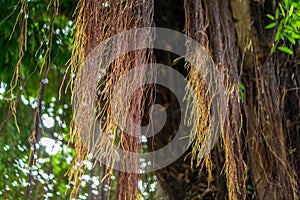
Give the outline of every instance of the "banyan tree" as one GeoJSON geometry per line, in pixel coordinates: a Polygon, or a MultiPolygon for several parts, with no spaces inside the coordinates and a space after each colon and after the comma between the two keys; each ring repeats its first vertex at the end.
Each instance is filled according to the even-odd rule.
{"type": "MultiPolygon", "coordinates": [[[[299,28],[299,13],[300,7],[298,1],[246,0],[166,0],[162,1],[150,0],[78,0],[74,15],[75,33],[73,39],[72,55],[66,69],[64,83],[71,89],[73,117],[71,124],[71,141],[75,143],[76,157],[68,172],[69,180],[73,183],[71,197],[76,199],[80,188],[81,176],[86,172],[82,161],[88,158],[94,161],[93,172],[101,176],[99,199],[124,199],[128,200],[141,199],[139,181],[155,177],[160,187],[163,198],[178,200],[185,199],[257,199],[266,200],[283,199],[287,200],[299,198],[300,151],[299,98],[300,71],[299,28]],[[173,140],[178,130],[181,120],[191,126],[188,135],[191,142],[183,154],[172,163],[148,173],[136,173],[141,168],[138,154],[134,154],[119,166],[118,170],[114,169],[119,156],[114,151],[113,146],[117,146],[127,152],[151,152],[162,148],[173,140]],[[161,49],[155,48],[154,39],[160,37],[147,28],[142,37],[138,33],[131,35],[130,44],[124,42],[128,38],[119,38],[108,44],[109,48],[104,50],[97,47],[116,35],[131,30],[150,27],[163,27],[186,35],[183,55],[161,49]],[[190,110],[184,114],[180,113],[180,104],[172,91],[168,88],[156,83],[158,74],[146,75],[144,66],[150,67],[156,63],[164,64],[181,74],[189,84],[189,88],[178,88],[176,79],[166,76],[168,83],[182,92],[190,110]],[[160,104],[166,113],[165,123],[158,133],[144,140],[139,139],[141,132],[133,127],[123,130],[120,124],[126,124],[129,119],[139,126],[150,124],[155,114],[151,112],[154,104],[160,104]],[[215,119],[219,122],[214,131],[221,133],[208,153],[203,154],[202,149],[210,133],[210,127],[215,119]],[[298,20],[294,35],[280,36],[280,31],[284,33],[282,26],[288,26],[289,21],[279,22],[288,16],[292,17],[293,10],[298,20]],[[224,91],[214,94],[209,89],[213,83],[205,81],[212,72],[198,73],[200,66],[204,71],[211,67],[219,75],[209,77],[211,81],[216,81],[223,87],[224,91]],[[111,174],[116,174],[116,191],[112,193],[103,186],[112,184],[111,174]],[[220,119],[213,118],[210,114],[213,108],[216,103],[220,113],[220,119]],[[133,84],[139,85],[146,79],[151,79],[150,83],[137,88],[134,92],[130,93],[133,84]],[[120,106],[124,99],[124,94],[131,94],[129,104],[124,107],[120,106]],[[137,68],[139,73],[133,73],[131,79],[122,79],[123,75],[137,68]],[[198,43],[201,49],[194,48],[188,38],[198,43]],[[224,96],[220,101],[213,101],[215,95],[224,96]],[[90,59],[91,54],[101,59],[95,61],[90,59]],[[147,48],[130,49],[130,45],[147,48]],[[129,167],[135,170],[131,171],[121,170],[129,167]],[[114,88],[120,83],[121,91],[114,88]],[[105,166],[100,160],[106,160],[105,166]],[[119,56],[110,60],[115,54],[119,56]],[[115,120],[120,116],[119,123],[115,120]]],[[[37,138],[34,130],[31,138],[37,138]]]]}

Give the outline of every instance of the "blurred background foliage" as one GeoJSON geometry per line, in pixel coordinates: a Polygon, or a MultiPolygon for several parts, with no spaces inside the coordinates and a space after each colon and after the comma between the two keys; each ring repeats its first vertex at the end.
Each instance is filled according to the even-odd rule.
{"type": "MultiPolygon", "coordinates": [[[[50,7],[50,1],[37,0],[21,1],[15,0],[11,1],[0,1],[0,43],[1,47],[0,60],[0,113],[1,128],[0,163],[0,173],[4,175],[0,176],[0,196],[4,199],[67,199],[68,194],[67,190],[69,182],[65,174],[75,155],[71,145],[67,146],[69,124],[71,115],[70,104],[70,92],[63,93],[61,99],[58,98],[58,92],[65,72],[66,64],[71,54],[72,37],[74,30],[71,17],[75,7],[75,2],[69,1],[61,1],[57,15],[51,20],[53,14],[50,7]],[[14,71],[20,55],[20,39],[21,31],[25,32],[25,42],[23,46],[24,56],[19,67],[19,82],[10,95],[9,91],[12,87],[10,83],[14,76],[14,71]],[[31,134],[34,129],[33,125],[37,118],[37,125],[40,129],[36,144],[32,147],[29,140],[31,134]],[[16,102],[16,118],[19,126],[18,130],[10,108],[10,102],[16,102]],[[30,155],[31,148],[37,149],[34,154],[30,155]],[[48,76],[43,76],[48,67],[49,71],[48,76]],[[39,110],[38,105],[41,110],[35,118],[36,110],[39,110]],[[29,162],[31,156],[34,156],[33,163],[29,162]],[[50,39],[52,44],[51,51],[49,47],[50,39]],[[44,85],[44,90],[40,91],[41,85],[44,85]],[[26,29],[22,30],[24,21],[26,29]]],[[[99,184],[99,180],[94,178],[94,182],[99,184]]]]}
{"type": "MultiPolygon", "coordinates": [[[[75,153],[73,141],[69,138],[69,127],[72,116],[70,101],[71,93],[67,85],[70,75],[69,73],[64,79],[71,54],[74,31],[73,17],[77,2],[73,0],[0,0],[0,114],[0,195],[1,199],[69,199],[73,183],[68,180],[67,173],[74,159],[75,153]],[[15,69],[19,69],[16,87],[10,82],[15,79],[15,69]],[[35,131],[35,139],[31,136],[35,131]]],[[[79,192],[79,199],[102,199],[107,196],[114,198],[117,188],[116,171],[102,182],[105,171],[103,166],[97,165],[93,168],[94,160],[87,160],[82,163],[85,167],[85,172],[81,179],[81,188],[79,192]]],[[[140,178],[139,185],[141,192],[140,198],[153,199],[156,194],[157,180],[152,174],[140,178]]]]}

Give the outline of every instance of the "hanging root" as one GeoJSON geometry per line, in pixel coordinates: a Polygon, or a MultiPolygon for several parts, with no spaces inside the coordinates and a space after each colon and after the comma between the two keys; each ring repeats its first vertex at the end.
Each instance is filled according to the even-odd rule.
{"type": "Polygon", "coordinates": [[[192,49],[194,48],[188,40],[187,43],[187,54],[191,63],[186,63],[186,67],[189,71],[188,78],[189,87],[187,89],[187,95],[188,105],[191,109],[191,113],[186,113],[186,123],[192,127],[191,134],[192,147],[191,156],[191,166],[204,168],[204,165],[208,173],[208,184],[213,179],[212,174],[212,169],[213,165],[210,153],[211,147],[208,141],[212,141],[209,126],[212,125],[210,115],[211,102],[212,98],[215,94],[208,89],[212,87],[211,82],[207,82],[210,71],[208,66],[214,62],[207,56],[208,49],[207,44],[208,46],[207,36],[205,32],[208,26],[208,22],[203,5],[201,1],[197,1],[185,0],[184,4],[186,16],[185,31],[187,35],[202,45],[202,49],[192,49]],[[190,64],[193,63],[193,66],[190,64]]]}
{"type": "MultiPolygon", "coordinates": [[[[123,128],[118,126],[129,119],[121,116],[126,116],[129,109],[136,123],[140,124],[144,109],[143,96],[143,88],[134,93],[130,106],[118,108],[118,113],[120,113],[119,124],[116,121],[111,110],[112,108],[112,99],[114,98],[116,102],[122,102],[124,93],[126,94],[130,89],[132,82],[126,82],[122,83],[122,89],[120,94],[113,90],[113,86],[120,80],[121,76],[136,66],[151,62],[152,54],[150,50],[137,50],[129,53],[123,54],[128,44],[123,41],[117,41],[104,51],[93,51],[100,43],[106,39],[124,31],[140,27],[148,27],[152,25],[153,15],[153,1],[131,0],[112,0],[108,1],[98,0],[94,0],[88,1],[80,0],[76,10],[77,17],[75,23],[77,28],[74,41],[73,52],[69,68],[71,75],[76,77],[75,80],[71,79],[69,83],[72,89],[72,100],[74,115],[73,121],[71,125],[71,136],[76,139],[76,156],[74,165],[69,175],[75,184],[72,193],[72,197],[76,197],[80,185],[79,178],[82,174],[82,161],[91,155],[98,160],[105,159],[107,166],[113,166],[115,161],[118,157],[117,153],[113,151],[115,145],[127,151],[138,152],[139,143],[137,138],[130,135],[138,136],[139,132],[134,132],[129,135],[121,130],[123,128]],[[103,66],[104,57],[107,59],[112,59],[105,57],[109,52],[121,52],[120,57],[116,59],[110,64],[103,66]],[[95,62],[89,59],[92,55],[101,58],[95,62]],[[76,168],[76,163],[80,164],[76,168]]],[[[124,187],[119,187],[117,195],[119,199],[136,199],[138,190],[137,186],[138,174],[130,174],[121,171],[119,175],[119,185],[124,187]]],[[[135,74],[133,78],[133,82],[140,83],[144,77],[139,74],[135,74]]],[[[133,37],[130,42],[134,44],[140,42],[138,37],[133,37]]],[[[128,164],[137,163],[137,157],[136,157],[128,164]]],[[[144,35],[146,38],[151,36],[144,35]]],[[[131,166],[137,168],[139,166],[131,166]]]]}

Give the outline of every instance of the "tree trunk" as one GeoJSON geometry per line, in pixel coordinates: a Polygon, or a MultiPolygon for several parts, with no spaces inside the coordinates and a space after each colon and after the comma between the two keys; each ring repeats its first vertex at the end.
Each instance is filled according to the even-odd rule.
{"type": "MultiPolygon", "coordinates": [[[[166,0],[164,1],[155,1],[154,14],[155,26],[168,28],[185,33],[204,46],[211,53],[217,68],[224,76],[224,82],[228,103],[224,106],[227,111],[220,141],[200,166],[192,168],[190,153],[193,147],[188,150],[186,154],[170,165],[155,172],[160,184],[170,199],[232,199],[236,200],[245,199],[296,199],[298,186],[296,166],[299,170],[299,152],[296,148],[300,145],[299,138],[299,121],[298,117],[299,109],[299,70],[295,67],[299,58],[299,48],[295,53],[295,60],[286,61],[289,57],[281,53],[269,54],[275,31],[265,31],[265,25],[269,23],[264,15],[274,12],[274,1],[270,0],[261,1],[239,0],[192,0],[178,1],[166,0]],[[294,112],[289,103],[294,103],[298,110],[294,112]],[[292,88],[298,88],[293,92],[288,91],[292,88]],[[296,78],[290,78],[290,74],[296,78]]],[[[115,0],[109,2],[109,7],[98,6],[99,2],[95,0],[81,1],[84,12],[85,21],[84,31],[87,38],[83,43],[85,55],[101,41],[117,33],[136,27],[152,26],[152,11],[153,2],[136,0],[136,2],[115,0]],[[107,24],[107,18],[117,23],[107,24]],[[144,18],[150,13],[151,19],[144,18]]],[[[168,116],[166,123],[161,132],[156,134],[153,140],[148,143],[149,150],[155,150],[167,145],[176,133],[180,118],[177,113],[180,109],[179,105],[172,93],[165,88],[157,86],[156,103],[160,103],[166,108],[168,116]]],[[[131,63],[138,65],[146,63],[145,52],[135,51],[114,62],[111,66],[111,85],[125,71],[131,69],[131,63]]],[[[136,199],[138,188],[138,175],[120,171],[118,179],[117,199],[136,199]]],[[[169,52],[154,50],[157,63],[161,63],[171,66],[187,77],[189,72],[182,60],[174,64],[174,60],[179,56],[169,52]]],[[[139,136],[138,132],[128,134],[123,133],[120,141],[125,150],[137,152],[138,140],[130,135],[139,136]]],[[[142,123],[142,92],[138,91],[134,96],[132,111],[138,125],[142,123]]],[[[177,84],[171,77],[171,84],[177,84]]]]}
{"type": "MultiPolygon", "coordinates": [[[[183,7],[182,2],[165,1],[155,2],[155,19],[156,25],[182,31],[184,26],[183,21],[179,20],[173,20],[175,16],[181,16],[185,13],[187,34],[195,39],[202,45],[209,45],[219,69],[225,74],[226,78],[225,84],[229,95],[229,111],[224,129],[223,140],[223,148],[217,145],[211,153],[214,167],[214,180],[208,187],[208,174],[199,168],[193,169],[189,166],[190,157],[184,161],[185,155],[169,166],[156,172],[157,177],[170,199],[297,199],[297,171],[295,167],[294,159],[299,170],[299,152],[295,149],[300,145],[298,135],[300,128],[297,124],[299,109],[298,91],[286,92],[289,88],[297,87],[299,83],[299,70],[293,67],[294,63],[284,63],[283,54],[279,53],[270,56],[270,45],[274,37],[274,31],[265,31],[265,25],[269,23],[264,15],[274,12],[274,1],[259,1],[255,2],[249,1],[229,0],[193,1],[185,0],[185,10],[181,9],[183,7]],[[224,175],[220,175],[224,163],[227,182],[226,184],[224,175]],[[293,103],[298,111],[294,111],[286,101],[293,103]],[[295,78],[293,80],[287,75],[286,71],[295,78]],[[289,149],[293,149],[292,154],[287,153],[289,149]],[[242,82],[244,89],[239,89],[242,82]],[[293,70],[287,70],[290,66],[293,70]]],[[[170,116],[174,116],[163,132],[175,132],[176,128],[176,103],[172,101],[169,93],[166,91],[156,99],[163,102],[170,101],[170,116]],[[165,99],[158,99],[165,96],[165,99]]],[[[157,61],[170,65],[176,57],[164,52],[155,53],[157,61]]],[[[157,134],[154,149],[162,147],[169,142],[170,135],[157,134]]],[[[184,74],[183,63],[177,63],[177,69],[184,74]]],[[[294,55],[299,57],[299,52],[294,55]]]]}

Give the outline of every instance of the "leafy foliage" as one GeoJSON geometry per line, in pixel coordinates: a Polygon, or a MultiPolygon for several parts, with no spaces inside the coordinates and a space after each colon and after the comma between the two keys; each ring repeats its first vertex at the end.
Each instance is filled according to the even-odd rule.
{"type": "Polygon", "coordinates": [[[47,199],[52,197],[67,198],[66,187],[69,183],[67,177],[64,176],[74,155],[72,148],[68,147],[66,142],[70,118],[69,91],[59,100],[58,93],[65,68],[65,64],[70,56],[70,48],[72,43],[73,29],[70,15],[59,13],[53,22],[53,28],[51,28],[51,18],[50,1],[35,0],[29,1],[14,1],[0,1],[1,12],[0,17],[0,43],[1,47],[0,60],[0,73],[1,81],[0,104],[1,142],[0,173],[4,175],[0,177],[0,196],[6,199],[24,199],[31,188],[32,197],[40,199],[47,199]],[[9,92],[11,88],[10,82],[14,74],[14,69],[17,64],[20,51],[19,46],[22,20],[26,20],[26,42],[24,46],[24,55],[19,70],[19,82],[13,93],[18,110],[16,118],[19,123],[20,133],[11,117],[9,106],[11,99],[9,92]],[[32,147],[28,141],[32,131],[35,118],[34,114],[39,104],[42,108],[38,118],[40,131],[33,156],[34,161],[31,165],[29,160],[32,147]],[[40,84],[44,84],[47,89],[39,99],[40,84]],[[47,77],[42,77],[46,64],[50,69],[47,77]],[[50,38],[53,42],[51,51],[49,51],[50,38]],[[22,3],[26,3],[26,11],[23,10],[22,3]]]}
{"type": "MultiPolygon", "coordinates": [[[[58,1],[52,0],[5,0],[0,2],[1,11],[0,16],[0,114],[0,175],[0,198],[7,199],[68,199],[74,184],[66,175],[71,165],[74,161],[75,153],[73,142],[70,138],[70,122],[72,117],[70,101],[71,94],[66,85],[71,76],[67,73],[65,82],[63,82],[68,62],[71,56],[74,33],[73,14],[77,2],[70,0],[62,0],[58,1]],[[18,83],[11,93],[12,86],[11,84],[20,55],[20,45],[24,52],[18,70],[18,83]],[[11,113],[10,106],[11,101],[16,102],[16,117],[19,127],[17,127],[11,113]],[[19,41],[22,32],[25,37],[23,43],[19,41]],[[32,138],[32,131],[36,131],[36,138],[32,138]],[[25,29],[20,28],[24,25],[25,29]]],[[[107,190],[111,197],[114,197],[117,185],[116,172],[110,176],[110,183],[101,183],[103,172],[102,167],[92,168],[95,162],[94,160],[84,160],[82,164],[85,170],[80,179],[80,188],[78,199],[90,199],[101,198],[100,190],[107,190]]],[[[142,197],[149,197],[154,195],[157,183],[152,174],[148,180],[141,181],[142,197]],[[147,185],[144,181],[148,181],[147,185]]]]}
{"type": "Polygon", "coordinates": [[[267,14],[267,17],[273,21],[264,28],[268,29],[272,29],[276,27],[278,27],[277,28],[274,40],[275,44],[272,48],[271,51],[273,53],[277,47],[278,51],[279,50],[288,54],[293,54],[292,47],[293,44],[294,45],[296,45],[296,43],[300,44],[300,2],[297,0],[284,0],[284,3],[278,3],[278,7],[276,8],[275,15],[267,14]],[[289,44],[287,43],[282,44],[284,45],[278,46],[280,40],[284,40],[282,39],[286,39],[292,44],[292,45],[287,45],[289,44]]]}

